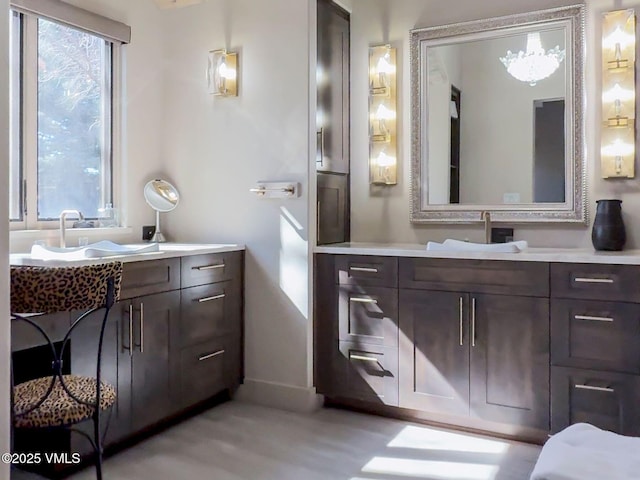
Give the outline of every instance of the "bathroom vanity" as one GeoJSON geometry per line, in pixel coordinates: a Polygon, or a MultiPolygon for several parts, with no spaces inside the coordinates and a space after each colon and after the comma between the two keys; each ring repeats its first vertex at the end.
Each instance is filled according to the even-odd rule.
{"type": "Polygon", "coordinates": [[[530,249],[522,253],[428,252],[421,246],[397,246],[346,244],[316,248],[315,325],[315,377],[317,389],[329,402],[402,417],[408,417],[539,441],[573,423],[586,422],[620,433],[636,435],[640,433],[640,294],[636,279],[640,274],[640,252],[601,254],[576,250],[530,249]]]}
{"type": "MultiPolygon", "coordinates": [[[[149,429],[165,423],[227,393],[234,393],[243,378],[243,290],[244,246],[188,245],[167,244],[160,252],[112,258],[124,262],[120,301],[112,308],[105,335],[102,375],[105,381],[116,387],[118,397],[109,419],[106,446],[112,447],[149,429]]],[[[73,333],[66,362],[68,373],[94,376],[99,326],[103,316],[99,313],[83,324],[73,333]]],[[[27,326],[17,322],[12,329],[12,345],[16,383],[48,373],[34,371],[35,357],[45,354],[40,347],[43,340],[27,326]]],[[[57,343],[77,314],[57,314],[39,318],[57,343]]],[[[89,443],[78,435],[69,436],[68,432],[58,432],[62,437],[48,440],[67,446],[69,452],[89,453],[89,443]]],[[[33,443],[44,439],[16,433],[16,447],[38,452],[40,446],[33,443]]],[[[30,260],[12,255],[13,263],[28,264],[30,260]]],[[[110,261],[106,258],[92,261],[110,261]]]]}

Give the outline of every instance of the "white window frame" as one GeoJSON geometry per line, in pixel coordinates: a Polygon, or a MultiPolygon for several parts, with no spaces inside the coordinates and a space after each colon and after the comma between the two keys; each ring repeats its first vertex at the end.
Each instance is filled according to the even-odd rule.
{"type": "MultiPolygon", "coordinates": [[[[21,129],[21,145],[15,146],[21,149],[21,161],[22,177],[21,194],[22,220],[14,220],[10,222],[10,231],[48,230],[58,228],[58,219],[38,220],[38,190],[37,176],[38,154],[38,71],[37,67],[38,55],[38,15],[15,10],[22,15],[20,35],[22,62],[18,62],[22,67],[20,113],[14,120],[19,124],[11,126],[21,129]]],[[[122,135],[122,116],[123,86],[122,43],[102,37],[110,46],[110,67],[106,72],[111,89],[110,105],[103,105],[108,127],[104,143],[102,191],[103,193],[102,204],[111,203],[123,213],[121,189],[122,135]],[[103,168],[109,164],[111,168],[103,168]]],[[[70,28],[83,29],[77,26],[58,22],[70,28]]],[[[101,36],[89,31],[91,35],[101,36]]],[[[55,19],[47,18],[55,23],[55,19]]],[[[15,12],[12,8],[11,15],[15,12]]]]}

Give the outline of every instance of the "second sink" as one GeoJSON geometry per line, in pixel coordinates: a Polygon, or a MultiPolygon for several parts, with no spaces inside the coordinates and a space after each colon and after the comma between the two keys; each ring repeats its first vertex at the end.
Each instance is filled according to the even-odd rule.
{"type": "Polygon", "coordinates": [[[427,251],[449,251],[453,252],[458,251],[472,251],[483,252],[506,253],[519,253],[529,247],[526,241],[517,241],[505,243],[487,244],[467,242],[451,239],[446,239],[443,243],[433,242],[428,242],[427,247],[427,251]]]}
{"type": "Polygon", "coordinates": [[[159,245],[156,243],[145,245],[134,245],[130,246],[117,244],[113,242],[105,240],[81,247],[67,248],[63,248],[35,245],[31,248],[31,258],[41,260],[64,260],[69,261],[125,255],[146,253],[159,251],[159,245]]]}

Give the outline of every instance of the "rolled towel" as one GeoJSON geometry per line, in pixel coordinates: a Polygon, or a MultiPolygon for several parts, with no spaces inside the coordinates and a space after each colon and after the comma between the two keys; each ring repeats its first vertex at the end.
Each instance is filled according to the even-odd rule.
{"type": "Polygon", "coordinates": [[[582,423],[573,425],[551,437],[542,449],[540,456],[529,480],[638,480],[640,476],[640,438],[624,436],[601,430],[591,425],[582,423]]]}

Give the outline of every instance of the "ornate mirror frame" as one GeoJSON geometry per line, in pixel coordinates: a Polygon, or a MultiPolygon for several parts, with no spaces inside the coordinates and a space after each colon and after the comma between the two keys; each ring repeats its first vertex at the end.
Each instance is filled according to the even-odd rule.
{"type": "Polygon", "coordinates": [[[463,223],[478,222],[481,211],[491,211],[493,219],[500,222],[523,223],[587,223],[585,136],[585,101],[584,68],[585,46],[585,6],[581,4],[527,13],[427,28],[414,29],[410,33],[411,105],[411,146],[412,150],[411,175],[411,223],[417,224],[440,223],[463,223]],[[427,70],[427,47],[450,44],[474,39],[500,37],[506,29],[535,26],[536,24],[565,26],[567,32],[566,57],[566,86],[565,141],[567,149],[565,187],[565,203],[495,204],[462,204],[428,205],[425,201],[428,197],[428,164],[427,91],[428,87],[427,70]]]}

